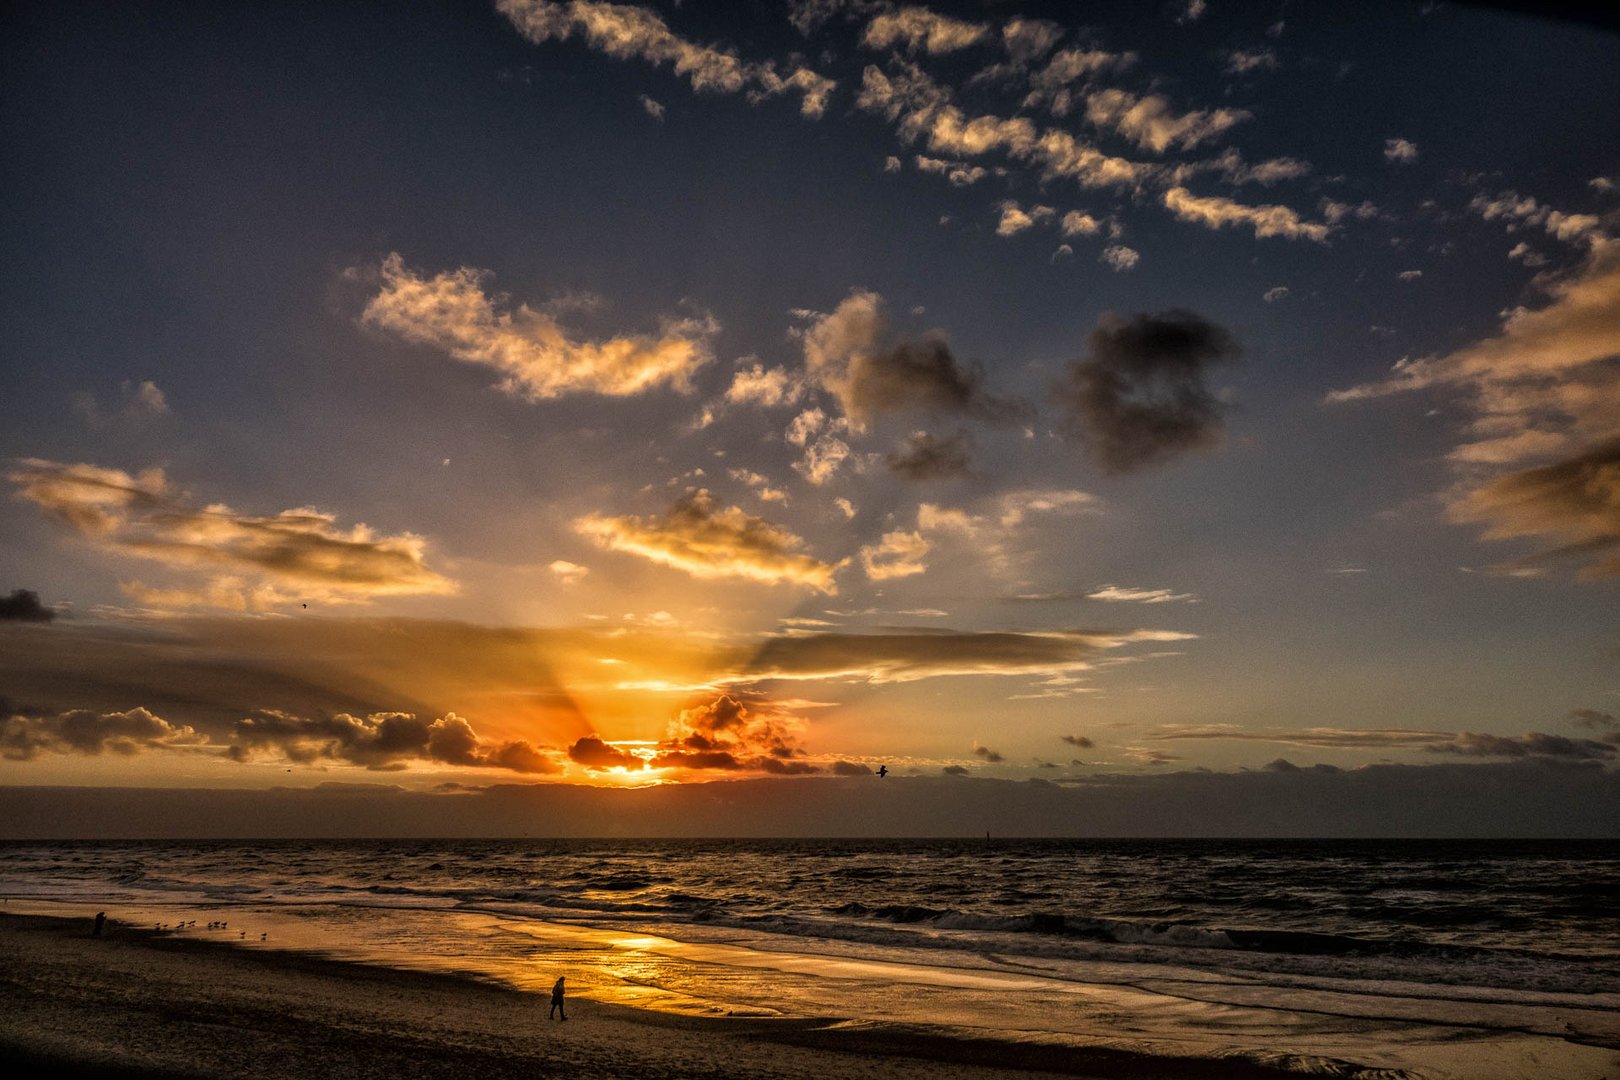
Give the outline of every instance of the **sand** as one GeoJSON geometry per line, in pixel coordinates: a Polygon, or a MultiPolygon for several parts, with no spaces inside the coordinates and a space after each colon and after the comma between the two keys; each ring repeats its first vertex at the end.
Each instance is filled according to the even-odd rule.
{"type": "Polygon", "coordinates": [[[26,1075],[204,1078],[321,1077],[399,1080],[410,1077],[557,1077],[946,1078],[1077,1076],[1104,1078],[1278,1078],[1293,1072],[1239,1060],[1162,1058],[1113,1050],[1035,1045],[959,1032],[842,1022],[838,1017],[781,1019],[689,1017],[573,998],[567,1023],[548,1021],[546,997],[469,978],[412,972],[179,937],[110,922],[102,937],[93,937],[90,920],[0,914],[0,1060],[23,1065],[26,1075]]]}

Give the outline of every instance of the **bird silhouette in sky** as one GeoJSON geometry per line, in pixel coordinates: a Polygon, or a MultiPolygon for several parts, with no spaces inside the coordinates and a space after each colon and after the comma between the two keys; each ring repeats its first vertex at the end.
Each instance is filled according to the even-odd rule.
{"type": "Polygon", "coordinates": [[[886,777],[888,771],[886,765],[880,765],[877,774],[880,778],[886,777]]]}

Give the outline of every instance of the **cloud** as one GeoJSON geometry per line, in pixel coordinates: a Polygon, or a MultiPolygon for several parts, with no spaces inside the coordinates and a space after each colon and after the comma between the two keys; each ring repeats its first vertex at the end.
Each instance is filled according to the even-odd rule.
{"type": "Polygon", "coordinates": [[[663,386],[690,393],[693,372],[713,359],[708,341],[720,328],[710,317],[666,320],[658,336],[620,336],[594,342],[573,337],[551,315],[523,304],[507,312],[502,296],[491,297],[483,287],[490,273],[467,267],[427,278],[406,267],[399,253],[390,253],[376,270],[381,290],[369,301],[360,318],[363,324],[415,344],[433,347],[464,363],[491,368],[503,375],[497,387],[508,395],[528,401],[548,400],[579,392],[625,397],[663,386]]]}
{"type": "Polygon", "coordinates": [[[989,35],[989,28],[982,24],[969,23],[942,15],[923,7],[908,6],[877,15],[867,26],[862,36],[862,44],[869,48],[880,49],[899,47],[910,53],[925,52],[931,55],[947,54],[977,44],[989,35]]]}
{"type": "Polygon", "coordinates": [[[1620,728],[1620,720],[1613,715],[1592,709],[1578,708],[1570,711],[1569,718],[1580,726],[1593,729],[1615,729],[1620,728]]]}
{"type": "Polygon", "coordinates": [[[153,415],[162,415],[170,411],[165,393],[150,379],[141,382],[130,391],[130,408],[153,415]]]}
{"type": "Polygon", "coordinates": [[[766,368],[756,361],[748,368],[738,370],[724,395],[725,401],[732,404],[751,404],[767,408],[795,404],[803,394],[803,384],[799,377],[782,368],[766,368]]]}
{"type": "Polygon", "coordinates": [[[1407,270],[1396,273],[1397,279],[1403,282],[1407,282],[1419,280],[1424,276],[1422,270],[1407,270]]]}
{"type": "Polygon", "coordinates": [[[845,760],[838,760],[831,765],[830,770],[834,776],[870,776],[873,772],[867,765],[845,760]]]}
{"type": "Polygon", "coordinates": [[[645,518],[634,516],[608,517],[592,514],[577,519],[574,527],[602,547],[632,554],[703,579],[734,577],[771,584],[785,583],[806,586],[829,595],[838,591],[832,577],[845,563],[829,564],[800,551],[802,539],[783,528],[734,507],[721,507],[706,489],[697,489],[682,497],[663,517],[645,518]]]}
{"type": "Polygon", "coordinates": [[[1052,207],[1038,205],[1032,206],[1027,210],[1021,208],[1017,202],[1009,199],[1001,201],[998,205],[999,216],[996,231],[998,237],[1009,238],[1029,229],[1037,224],[1051,219],[1056,214],[1052,207]]]}
{"type": "Polygon", "coordinates": [[[1096,745],[1090,737],[1070,734],[1059,736],[1060,740],[1065,743],[1081,749],[1091,749],[1096,745]]]}
{"type": "Polygon", "coordinates": [[[1309,239],[1320,243],[1326,241],[1331,228],[1327,224],[1305,221],[1292,209],[1279,205],[1248,205],[1218,196],[1203,197],[1194,195],[1184,187],[1176,186],[1165,191],[1162,196],[1163,204],[1179,219],[1203,225],[1208,228],[1218,230],[1227,226],[1250,226],[1257,238],[1278,236],[1290,239],[1309,239]]]}
{"type": "Polygon", "coordinates": [[[964,766],[958,765],[945,765],[941,770],[944,775],[955,777],[970,775],[971,770],[964,766]]]}
{"type": "Polygon", "coordinates": [[[665,106],[647,95],[643,94],[638,96],[638,101],[650,117],[661,122],[664,118],[666,111],[665,106]]]}
{"type": "Polygon", "coordinates": [[[637,58],[658,66],[671,66],[676,74],[687,79],[696,92],[745,93],[755,101],[792,91],[801,94],[800,112],[813,119],[822,115],[837,83],[803,67],[794,67],[784,75],[774,64],[743,61],[728,50],[694,43],[671,31],[661,16],[647,8],[588,0],[557,3],[546,0],[497,0],[496,7],[530,43],[541,44],[551,40],[565,41],[577,32],[589,46],[618,60],[637,58]]]}
{"type": "Polygon", "coordinates": [[[1504,220],[1510,233],[1522,226],[1541,227],[1550,235],[1561,241],[1581,245],[1589,245],[1602,241],[1601,220],[1597,215],[1565,213],[1539,203],[1535,199],[1510,190],[1494,196],[1477,195],[1468,206],[1486,220],[1504,220]]]}
{"type": "Polygon", "coordinates": [[[647,760],[609,744],[594,734],[579,738],[568,748],[567,755],[571,760],[592,770],[603,770],[613,768],[621,768],[632,771],[644,770],[647,766],[647,760]]]}
{"type": "Polygon", "coordinates": [[[990,175],[990,170],[980,166],[974,166],[961,162],[941,159],[919,154],[914,157],[914,161],[920,172],[944,175],[954,187],[967,187],[990,175]]]}
{"type": "Polygon", "coordinates": [[[1064,35],[1064,29],[1056,23],[1047,20],[1026,18],[1014,16],[1005,23],[1002,30],[1003,46],[1014,64],[1026,64],[1048,53],[1064,35]]]}
{"type": "Polygon", "coordinates": [[[1239,49],[1228,52],[1224,69],[1227,74],[1242,76],[1265,70],[1274,70],[1279,67],[1279,61],[1275,51],[1262,47],[1253,49],[1239,49]]]}
{"type": "Polygon", "coordinates": [[[1409,749],[1467,756],[1556,758],[1595,761],[1616,757],[1617,747],[1611,743],[1530,732],[1519,736],[1500,736],[1480,733],[1391,728],[1377,729],[1352,729],[1328,728],[1249,730],[1230,725],[1207,725],[1200,727],[1171,727],[1151,737],[1157,740],[1237,740],[1331,749],[1409,749]]]}
{"type": "Polygon", "coordinates": [[[1103,316],[1089,338],[1089,357],[1070,362],[1056,396],[1090,451],[1108,471],[1120,474],[1218,443],[1222,427],[1220,406],[1205,384],[1205,369],[1239,357],[1240,347],[1225,329],[1185,310],[1172,310],[1156,315],[1139,314],[1127,320],[1111,313],[1103,316]]]}
{"type": "Polygon", "coordinates": [[[739,467],[735,467],[727,470],[727,474],[733,479],[745,484],[752,489],[759,499],[766,502],[786,503],[788,499],[786,492],[772,486],[768,477],[748,469],[739,467]]]}
{"type": "Polygon", "coordinates": [[[992,397],[983,389],[980,370],[959,363],[942,335],[933,334],[918,338],[891,340],[878,294],[856,289],[829,314],[822,316],[802,331],[808,375],[837,399],[852,428],[860,430],[881,414],[914,410],[969,415],[988,420],[1007,420],[1019,414],[1017,406],[992,397]]]}
{"type": "MultiPolygon", "coordinates": [[[[195,508],[173,489],[161,470],[153,469],[136,474],[87,464],[68,464],[25,458],[7,474],[20,498],[38,505],[48,516],[106,552],[155,561],[176,570],[220,574],[205,591],[174,590],[174,597],[186,603],[208,602],[227,607],[266,606],[312,596],[330,602],[361,602],[377,596],[452,594],[456,584],[426,567],[426,540],[413,534],[379,535],[362,524],[343,531],[333,515],[306,506],[266,517],[242,514],[221,503],[195,508]],[[246,583],[233,576],[246,574],[253,579],[246,583]]],[[[130,582],[129,592],[158,599],[163,592],[130,582]]]]}
{"type": "Polygon", "coordinates": [[[1207,10],[1207,0],[1185,0],[1176,6],[1176,13],[1174,21],[1179,24],[1195,22],[1202,18],[1207,10]]]}
{"type": "Polygon", "coordinates": [[[937,437],[922,431],[910,433],[902,448],[889,454],[886,460],[890,470],[910,480],[919,481],[955,477],[967,474],[970,468],[969,438],[964,431],[947,437],[937,437]]]}
{"type": "Polygon", "coordinates": [[[884,534],[879,544],[863,546],[860,551],[861,562],[869,579],[879,581],[916,575],[926,572],[927,566],[923,560],[931,548],[930,542],[919,533],[896,530],[884,534]]]}
{"type": "Polygon", "coordinates": [[[1537,561],[1554,558],[1588,559],[1581,576],[1592,578],[1620,578],[1620,516],[1620,435],[1550,464],[1501,475],[1461,495],[1447,507],[1453,521],[1484,524],[1486,540],[1533,536],[1553,538],[1559,545],[1529,557],[1537,561]]]}
{"type": "Polygon", "coordinates": [[[383,712],[360,717],[342,713],[326,717],[303,717],[276,711],[264,711],[236,722],[227,754],[233,759],[246,762],[265,756],[303,764],[333,761],[359,765],[375,770],[399,770],[416,761],[475,768],[498,768],[527,773],[552,773],[561,770],[557,763],[523,739],[498,744],[482,741],[467,721],[452,712],[430,722],[407,712],[383,712]]]}
{"type": "Polygon", "coordinates": [[[1610,743],[1586,739],[1574,739],[1545,733],[1531,732],[1516,736],[1499,736],[1480,733],[1460,732],[1452,739],[1426,747],[1431,752],[1503,758],[1543,757],[1582,761],[1606,761],[1614,758],[1620,749],[1610,743]]]}
{"type": "Polygon", "coordinates": [[[1027,108],[1044,104],[1055,116],[1066,116],[1084,98],[1073,87],[1107,71],[1122,71],[1134,65],[1139,60],[1135,52],[1114,53],[1092,48],[1069,48],[1054,54],[1045,67],[1031,75],[1029,82],[1030,89],[1022,104],[1027,108]]]}
{"type": "Polygon", "coordinates": [[[798,736],[799,721],[792,716],[748,703],[731,694],[722,694],[712,700],[680,712],[651,761],[652,768],[708,769],[758,771],[779,775],[804,775],[821,772],[820,768],[801,759],[804,755],[798,736]]]}
{"type": "Polygon", "coordinates": [[[1408,164],[1417,160],[1419,153],[1417,145],[1413,142],[1403,138],[1386,138],[1383,153],[1385,160],[1393,163],[1408,164]]]}
{"type": "Polygon", "coordinates": [[[1100,223],[1090,215],[1082,212],[1072,210],[1063,214],[1059,224],[1064,237],[1072,237],[1078,235],[1092,236],[1098,233],[1101,227],[1100,223]]]}
{"type": "MultiPolygon", "coordinates": [[[[1543,535],[1558,538],[1566,547],[1546,553],[1571,555],[1608,549],[1619,529],[1611,490],[1614,447],[1620,428],[1613,404],[1620,392],[1620,243],[1596,242],[1578,268],[1563,276],[1537,279],[1549,301],[1539,308],[1517,307],[1504,314],[1500,332],[1444,356],[1402,360],[1385,379],[1328,394],[1328,402],[1345,402],[1434,387],[1461,391],[1471,416],[1464,441],[1448,455],[1463,472],[1462,483],[1447,496],[1448,512],[1454,521],[1484,523],[1489,537],[1543,535]],[[1542,466],[1494,476],[1485,467],[1502,466],[1542,458],[1542,466]]],[[[1612,561],[1588,567],[1588,576],[1610,576],[1612,561]]]]}
{"type": "Polygon", "coordinates": [[[41,603],[37,593],[30,590],[16,589],[8,596],[0,597],[0,621],[33,622],[49,622],[54,620],[58,614],[55,609],[41,603]]]}
{"type": "Polygon", "coordinates": [[[1166,98],[1152,93],[1142,98],[1116,87],[1089,93],[1086,98],[1086,120],[1098,128],[1115,132],[1141,149],[1161,154],[1171,148],[1191,149],[1252,117],[1246,110],[1224,108],[1175,114],[1166,98]]]}
{"type": "Polygon", "coordinates": [[[945,676],[1011,676],[1048,675],[1089,669],[1101,653],[1137,643],[1185,640],[1195,635],[1159,630],[1073,630],[1032,632],[991,632],[941,631],[862,634],[832,633],[763,638],[749,658],[726,679],[736,681],[845,679],[881,683],[906,682],[945,676]]]}
{"type": "Polygon", "coordinates": [[[970,116],[950,102],[950,93],[912,64],[887,74],[874,65],[866,68],[856,107],[881,114],[896,125],[903,140],[924,142],[935,153],[964,159],[997,152],[1038,167],[1046,179],[1068,178],[1085,187],[1134,187],[1147,178],[1152,168],[1104,153],[1063,130],[1041,130],[1025,116],[1006,118],[988,114],[970,116]]]}
{"type": "Polygon", "coordinates": [[[1123,272],[1131,270],[1138,264],[1140,257],[1137,251],[1127,246],[1121,245],[1113,245],[1104,249],[1097,260],[1108,265],[1117,272],[1123,272]]]}
{"type": "Polygon", "coordinates": [[[975,742],[973,745],[973,754],[989,763],[995,764],[1004,762],[1004,755],[988,747],[975,742]]]}
{"type": "Polygon", "coordinates": [[[571,585],[576,584],[589,574],[589,568],[566,560],[559,559],[552,562],[548,565],[548,569],[564,585],[571,585]]]}
{"type": "Polygon", "coordinates": [[[1262,299],[1267,303],[1272,303],[1285,298],[1290,294],[1289,288],[1285,286],[1276,286],[1269,289],[1262,295],[1262,299]]]}
{"type": "Polygon", "coordinates": [[[192,749],[207,743],[208,738],[187,725],[174,725],[144,708],[138,707],[124,711],[99,713],[89,710],[77,709],[50,715],[22,715],[8,708],[0,719],[0,757],[21,761],[31,760],[44,752],[93,756],[108,753],[131,755],[154,749],[192,749]]]}
{"type": "Polygon", "coordinates": [[[1123,588],[1112,584],[1086,594],[1087,599],[1109,602],[1129,602],[1153,604],[1172,602],[1189,602],[1196,601],[1196,597],[1189,593],[1175,593],[1168,589],[1153,589],[1123,588]]]}

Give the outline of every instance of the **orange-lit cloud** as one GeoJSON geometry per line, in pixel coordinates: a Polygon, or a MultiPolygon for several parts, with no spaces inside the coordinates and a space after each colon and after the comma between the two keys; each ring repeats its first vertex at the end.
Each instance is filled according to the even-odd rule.
{"type": "Polygon", "coordinates": [[[868,578],[875,581],[912,576],[927,571],[924,559],[931,547],[929,541],[916,531],[895,530],[883,535],[879,543],[862,547],[860,553],[861,562],[868,578]]]}
{"type": "Polygon", "coordinates": [[[768,638],[761,642],[751,658],[728,679],[734,681],[843,679],[878,683],[905,682],[945,676],[1010,676],[1048,675],[1091,669],[1101,653],[1135,643],[1189,640],[1196,635],[1172,631],[1147,630],[1097,631],[1074,630],[1035,632],[899,632],[875,634],[826,633],[768,638]]]}
{"type": "Polygon", "coordinates": [[[862,35],[862,44],[873,49],[901,48],[910,53],[925,52],[931,55],[945,54],[969,47],[987,38],[990,32],[984,24],[970,23],[933,12],[926,7],[907,6],[880,13],[869,22],[862,35]]]}
{"type": "Polygon", "coordinates": [[[803,540],[789,531],[737,508],[720,506],[707,490],[699,489],[684,496],[662,517],[646,518],[635,516],[607,517],[591,514],[576,520],[576,528],[604,548],[625,552],[707,579],[732,577],[772,584],[804,585],[830,595],[838,592],[833,576],[844,563],[830,564],[802,552],[803,540]]]}
{"type": "Polygon", "coordinates": [[[1142,149],[1160,153],[1175,147],[1189,149],[1211,139],[1252,116],[1246,110],[1222,108],[1176,114],[1165,97],[1155,94],[1139,97],[1124,90],[1109,88],[1090,93],[1086,99],[1086,119],[1094,126],[1117,133],[1142,149]]]}
{"type": "Polygon", "coordinates": [[[798,65],[783,75],[773,63],[744,61],[728,50],[694,43],[673,32],[657,13],[642,7],[589,0],[554,2],[547,0],[497,0],[496,6],[530,42],[563,41],[577,33],[593,48],[617,59],[639,58],[656,66],[669,65],[699,92],[748,93],[751,98],[763,98],[792,91],[801,94],[801,112],[810,118],[821,116],[836,82],[798,65]]]}
{"type": "Polygon", "coordinates": [[[1280,237],[1325,242],[1331,230],[1328,224],[1304,220],[1291,208],[1279,205],[1249,205],[1219,196],[1196,196],[1184,187],[1174,185],[1162,194],[1163,203],[1177,218],[1217,230],[1229,226],[1249,226],[1257,238],[1280,237]]]}
{"type": "Polygon", "coordinates": [[[196,508],[171,487],[162,470],[152,469],[135,475],[115,469],[26,458],[7,474],[20,496],[101,549],[114,554],[151,560],[178,571],[213,575],[206,584],[165,590],[128,582],[126,591],[141,602],[159,606],[263,607],[307,597],[332,602],[359,602],[380,596],[454,593],[455,583],[426,567],[426,540],[413,534],[379,535],[362,524],[347,530],[337,527],[335,516],[309,507],[287,510],[271,516],[245,515],[220,503],[196,508]]]}
{"type": "Polygon", "coordinates": [[[486,272],[467,267],[426,277],[408,268],[399,254],[391,253],[377,270],[381,287],[360,316],[364,324],[412,343],[433,347],[462,362],[492,368],[503,376],[498,388],[513,396],[537,402],[579,392],[624,397],[662,386],[689,393],[693,373],[712,358],[708,342],[720,327],[709,317],[666,320],[658,336],[621,336],[593,342],[572,337],[551,314],[520,304],[514,311],[501,310],[500,300],[485,293],[486,272]]]}

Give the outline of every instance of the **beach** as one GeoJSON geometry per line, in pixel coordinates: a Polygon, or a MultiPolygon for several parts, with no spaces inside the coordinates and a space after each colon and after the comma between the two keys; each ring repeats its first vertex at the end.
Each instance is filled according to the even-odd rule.
{"type": "Polygon", "coordinates": [[[27,1067],[30,1074],[126,1077],[512,1077],[914,1077],[1079,1076],[1102,1077],[1283,1077],[1288,1071],[1248,1063],[1147,1058],[1100,1050],[1034,1046],[842,1024],[835,1018],[701,1018],[572,998],[567,1025],[546,1020],[547,997],[455,975],[409,972],[288,952],[250,950],[110,922],[101,937],[93,936],[91,919],[4,915],[0,917],[0,1056],[27,1067]]]}
{"type": "Polygon", "coordinates": [[[1620,993],[1612,896],[1620,854],[1610,845],[1020,841],[702,841],[46,841],[0,847],[0,1052],[52,1072],[178,1076],[765,1076],[1060,1075],[1098,1077],[1329,1077],[1371,1080],[1613,1080],[1620,1075],[1620,993]],[[547,1021],[550,989],[559,975],[567,979],[569,1021],[547,1021]],[[99,911],[110,920],[101,938],[90,932],[99,911]]]}

